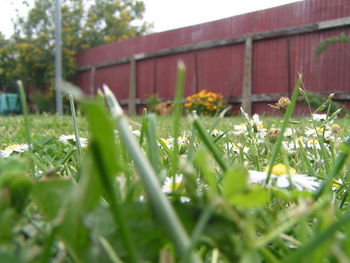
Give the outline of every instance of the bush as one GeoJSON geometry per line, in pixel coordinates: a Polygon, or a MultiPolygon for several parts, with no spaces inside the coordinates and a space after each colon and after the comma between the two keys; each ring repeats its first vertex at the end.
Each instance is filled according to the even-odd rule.
{"type": "Polygon", "coordinates": [[[159,102],[159,98],[158,94],[151,94],[146,96],[146,104],[149,111],[150,112],[155,112],[157,111],[156,108],[160,101],[159,102]]]}
{"type": "Polygon", "coordinates": [[[41,113],[45,112],[48,113],[54,113],[55,111],[55,102],[54,97],[49,93],[47,94],[37,91],[30,94],[30,99],[33,104],[34,104],[33,107],[34,111],[41,113]]]}
{"type": "MultiPolygon", "coordinates": [[[[30,94],[29,96],[30,100],[33,104],[32,109],[34,112],[41,113],[55,113],[56,111],[55,91],[53,88],[49,88],[49,91],[45,93],[40,91],[36,91],[30,94]]],[[[70,110],[69,101],[67,96],[63,96],[62,100],[63,106],[63,112],[66,113],[70,114],[70,110]]],[[[76,110],[78,106],[76,103],[76,110]]]]}
{"type": "Polygon", "coordinates": [[[317,109],[321,112],[325,112],[329,111],[330,115],[331,114],[335,112],[341,108],[343,113],[347,112],[346,108],[344,107],[339,103],[335,102],[330,99],[325,98],[324,96],[318,93],[316,93],[304,90],[304,96],[298,98],[298,101],[313,108],[317,109]]]}
{"type": "Polygon", "coordinates": [[[226,104],[223,100],[223,96],[219,93],[209,92],[205,90],[201,90],[200,92],[187,97],[186,99],[187,101],[184,105],[187,112],[189,112],[196,111],[198,115],[208,115],[212,116],[220,112],[225,109],[226,105],[226,104]]]}

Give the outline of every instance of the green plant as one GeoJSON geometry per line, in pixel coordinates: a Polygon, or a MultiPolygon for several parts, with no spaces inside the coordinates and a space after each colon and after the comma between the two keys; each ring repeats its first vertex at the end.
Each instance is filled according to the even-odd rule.
{"type": "Polygon", "coordinates": [[[159,99],[159,95],[157,94],[151,94],[146,96],[146,105],[148,109],[149,112],[155,112],[153,113],[157,112],[157,105],[158,105],[160,101],[159,99]]]}
{"type": "Polygon", "coordinates": [[[72,118],[52,116],[28,116],[22,84],[20,88],[24,112],[24,121],[17,116],[2,119],[0,144],[0,262],[51,262],[55,263],[124,262],[199,262],[207,263],[254,262],[345,262],[350,256],[349,244],[350,224],[350,203],[348,198],[350,139],[345,139],[348,119],[336,120],[337,112],[312,118],[294,119],[292,113],[301,81],[297,83],[283,118],[260,119],[258,115],[250,116],[243,112],[242,119],[226,119],[219,128],[220,117],[204,117],[193,115],[190,121],[181,117],[185,76],[184,67],[180,64],[177,77],[173,116],[167,117],[144,113],[137,131],[132,129],[118,102],[108,88],[104,86],[104,98],[100,93],[96,99],[87,98],[78,91],[73,93],[80,102],[85,115],[83,124],[74,114],[74,105],[71,98],[72,118]],[[75,143],[64,143],[56,137],[67,131],[74,134],[75,143]],[[272,142],[266,136],[267,127],[273,128],[277,139],[272,142]],[[87,147],[79,134],[87,135],[88,129],[89,143],[87,147]],[[27,142],[26,145],[12,145],[8,133],[12,134],[13,143],[27,142]],[[43,134],[46,130],[57,130],[47,135],[43,134]]]}
{"type": "Polygon", "coordinates": [[[303,91],[304,96],[300,96],[297,101],[312,107],[310,108],[319,109],[316,111],[321,112],[327,112],[327,111],[332,114],[333,113],[340,110],[344,113],[348,110],[339,103],[333,101],[331,97],[325,97],[324,95],[317,93],[304,90],[303,91]]]}
{"type": "Polygon", "coordinates": [[[201,90],[201,91],[186,98],[186,102],[184,106],[187,112],[191,112],[195,110],[198,115],[208,115],[212,116],[220,112],[225,109],[226,104],[223,100],[223,96],[219,93],[209,92],[205,90],[201,90]]]}
{"type": "Polygon", "coordinates": [[[341,35],[335,37],[329,38],[319,43],[316,47],[314,51],[315,56],[319,56],[329,47],[335,44],[339,43],[343,43],[350,44],[350,36],[343,33],[339,34],[341,35]]]}
{"type": "Polygon", "coordinates": [[[31,93],[29,97],[32,102],[34,105],[35,112],[36,111],[40,113],[46,112],[47,113],[54,113],[55,111],[55,102],[54,97],[49,94],[45,94],[45,93],[38,91],[34,91],[36,92],[31,93]]]}

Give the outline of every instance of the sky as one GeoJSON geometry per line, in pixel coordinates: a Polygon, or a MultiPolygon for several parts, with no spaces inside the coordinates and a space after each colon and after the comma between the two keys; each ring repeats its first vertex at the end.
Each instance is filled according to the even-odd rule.
{"type": "MultiPolygon", "coordinates": [[[[297,2],[297,0],[144,0],[146,10],[144,20],[153,24],[154,26],[152,32],[159,32],[216,20],[245,13],[268,8],[293,2],[297,2]]],[[[20,4],[21,0],[0,0],[0,31],[8,37],[12,34],[13,30],[11,19],[16,16],[16,7],[23,16],[28,10],[20,4]]],[[[33,3],[35,0],[28,0],[29,3],[33,3]]]]}

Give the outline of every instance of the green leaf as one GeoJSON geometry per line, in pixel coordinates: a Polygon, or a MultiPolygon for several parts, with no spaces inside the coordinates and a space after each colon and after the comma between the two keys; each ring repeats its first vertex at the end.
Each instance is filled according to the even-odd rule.
{"type": "Polygon", "coordinates": [[[255,186],[242,192],[234,195],[229,198],[228,201],[230,204],[235,205],[241,207],[259,207],[267,204],[269,200],[269,196],[267,191],[266,189],[261,187],[262,186],[255,186]]]}
{"type": "Polygon", "coordinates": [[[71,180],[65,180],[51,179],[53,180],[48,180],[36,183],[31,193],[31,197],[33,201],[38,207],[45,216],[50,220],[56,219],[61,209],[65,203],[69,200],[74,188],[74,185],[71,180]]]}
{"type": "Polygon", "coordinates": [[[255,251],[250,251],[248,252],[247,252],[243,255],[241,261],[239,262],[244,263],[258,263],[262,262],[262,260],[259,254],[255,251]]]}
{"type": "Polygon", "coordinates": [[[216,174],[213,168],[210,166],[209,155],[206,151],[202,150],[198,150],[195,155],[194,161],[200,169],[212,193],[216,193],[218,192],[217,187],[217,181],[216,174]]]}
{"type": "Polygon", "coordinates": [[[0,190],[5,189],[9,190],[9,198],[11,206],[19,213],[24,209],[27,203],[29,193],[30,193],[33,183],[31,178],[18,171],[12,171],[5,174],[0,177],[0,190]]]}
{"type": "Polygon", "coordinates": [[[7,254],[3,253],[0,253],[0,262],[7,263],[22,263],[23,261],[19,259],[19,258],[12,255],[7,254]]]}
{"type": "Polygon", "coordinates": [[[83,104],[84,110],[86,113],[89,124],[89,130],[91,138],[91,141],[95,141],[101,155],[100,157],[104,162],[106,171],[108,171],[107,175],[110,176],[110,179],[118,173],[121,169],[116,160],[117,154],[116,155],[115,137],[113,132],[114,128],[114,125],[112,121],[109,117],[103,105],[90,101],[85,101],[83,104]]]}
{"type": "Polygon", "coordinates": [[[223,196],[226,200],[230,200],[232,197],[241,192],[247,188],[247,184],[248,172],[246,168],[242,166],[240,166],[234,165],[226,172],[224,177],[223,184],[223,196]]]}

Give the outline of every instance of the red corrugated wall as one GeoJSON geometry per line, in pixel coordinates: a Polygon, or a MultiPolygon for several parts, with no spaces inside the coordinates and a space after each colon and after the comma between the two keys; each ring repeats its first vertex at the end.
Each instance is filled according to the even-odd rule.
{"type": "MultiPolygon", "coordinates": [[[[128,57],[132,55],[176,47],[213,40],[217,40],[259,32],[305,25],[338,18],[349,17],[350,11],[350,0],[304,0],[304,1],[220,20],[212,22],[130,39],[89,49],[80,53],[77,58],[78,64],[81,67],[128,57]]],[[[307,90],[318,92],[349,91],[350,75],[346,72],[350,67],[350,52],[349,45],[338,44],[331,47],[317,59],[313,55],[314,49],[319,42],[329,37],[336,36],[342,32],[349,33],[350,27],[328,30],[308,34],[257,41],[253,42],[252,94],[289,93],[299,73],[303,74],[303,82],[307,90]]],[[[244,57],[244,44],[236,44],[227,46],[160,57],[137,61],[137,98],[144,99],[147,95],[157,93],[159,97],[172,98],[174,93],[177,60],[183,60],[187,69],[185,95],[189,95],[203,89],[222,93],[225,97],[240,96],[242,92],[244,57]]],[[[130,74],[129,63],[118,65],[96,69],[95,81],[94,86],[99,87],[104,83],[108,84],[115,93],[119,99],[128,99],[130,74]]],[[[90,71],[83,71],[76,74],[75,83],[89,94],[92,83],[90,71]]],[[[253,108],[254,112],[270,111],[265,103],[254,103],[253,108]]]]}

